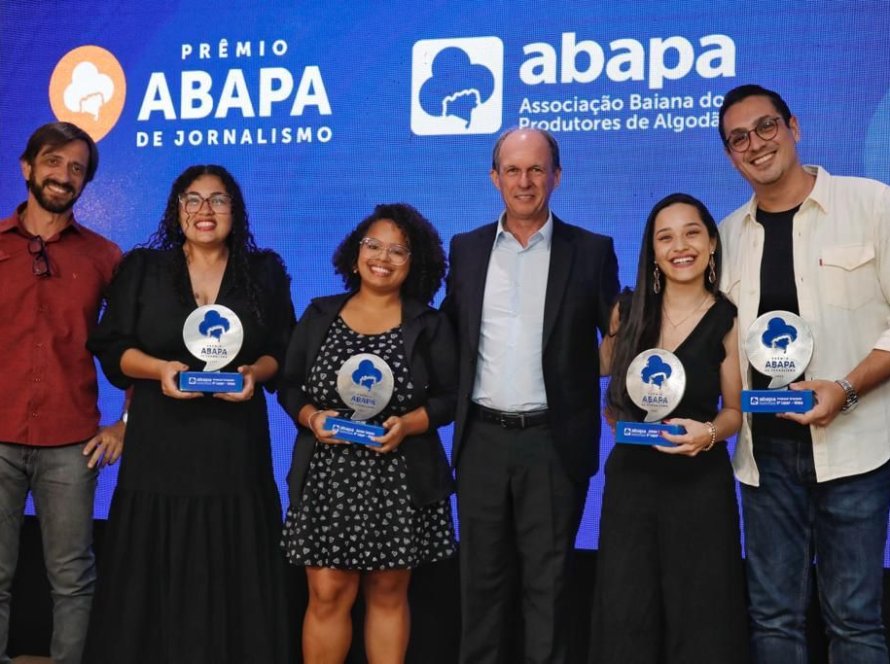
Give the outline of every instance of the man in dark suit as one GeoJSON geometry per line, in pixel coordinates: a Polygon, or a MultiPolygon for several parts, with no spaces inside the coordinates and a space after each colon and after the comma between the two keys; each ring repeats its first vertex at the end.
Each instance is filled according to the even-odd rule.
{"type": "Polygon", "coordinates": [[[606,334],[611,306],[618,291],[617,262],[611,239],[562,222],[549,211],[549,200],[561,177],[558,143],[548,132],[531,129],[508,129],[494,147],[490,177],[506,206],[498,221],[452,238],[445,310],[450,316],[459,340],[459,389],[452,458],[457,473],[462,609],[461,664],[505,662],[505,623],[515,591],[512,582],[518,575],[524,628],[524,662],[557,663],[567,662],[567,595],[574,542],[591,476],[598,468],[600,405],[597,329],[606,334]]]}

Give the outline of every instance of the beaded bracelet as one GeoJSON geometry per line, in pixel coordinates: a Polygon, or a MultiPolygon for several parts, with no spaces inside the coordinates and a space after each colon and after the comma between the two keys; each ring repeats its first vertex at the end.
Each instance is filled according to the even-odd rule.
{"type": "Polygon", "coordinates": [[[704,451],[710,451],[716,443],[717,434],[717,430],[715,425],[710,421],[704,423],[709,428],[710,436],[710,440],[708,445],[704,449],[704,451]]]}

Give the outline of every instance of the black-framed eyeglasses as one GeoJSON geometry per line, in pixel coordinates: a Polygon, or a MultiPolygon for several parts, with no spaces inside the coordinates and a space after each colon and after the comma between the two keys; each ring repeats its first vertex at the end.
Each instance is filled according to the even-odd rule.
{"type": "Polygon", "coordinates": [[[404,265],[408,260],[411,253],[410,249],[402,245],[396,244],[387,245],[378,239],[370,237],[365,237],[360,242],[360,246],[364,247],[372,257],[378,258],[386,253],[390,261],[395,265],[404,265]]]}
{"type": "Polygon", "coordinates": [[[46,277],[51,276],[51,270],[45,242],[41,236],[34,236],[28,240],[28,252],[33,256],[32,271],[35,276],[42,277],[46,277]]]}
{"type": "Polygon", "coordinates": [[[212,195],[206,198],[196,193],[188,193],[177,196],[179,201],[185,211],[190,214],[198,212],[206,200],[212,212],[219,213],[226,213],[231,211],[232,199],[230,195],[221,193],[212,195]]]}
{"type": "Polygon", "coordinates": [[[730,133],[724,142],[730,149],[736,152],[746,152],[750,146],[750,133],[756,133],[758,137],[765,141],[771,140],[777,135],[779,127],[779,121],[783,118],[780,116],[761,118],[753,129],[747,130],[737,130],[730,133]]]}

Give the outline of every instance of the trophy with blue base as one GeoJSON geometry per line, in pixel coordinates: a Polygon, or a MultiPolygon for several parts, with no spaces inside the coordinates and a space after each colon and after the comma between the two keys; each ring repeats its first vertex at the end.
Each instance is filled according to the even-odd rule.
{"type": "Polygon", "coordinates": [[[742,411],[756,413],[777,413],[792,412],[799,413],[809,411],[814,406],[814,394],[812,390],[791,390],[786,387],[804,372],[812,356],[814,345],[813,334],[808,324],[797,315],[786,311],[771,311],[757,318],[750,326],[745,342],[745,351],[750,365],[760,373],[771,379],[766,389],[742,390],[742,411]]]}
{"type": "Polygon", "coordinates": [[[179,389],[184,392],[221,393],[239,392],[243,390],[243,376],[237,372],[221,372],[217,370],[232,362],[240,350],[243,343],[244,334],[242,324],[235,312],[225,306],[213,304],[199,307],[188,316],[183,327],[183,339],[186,347],[192,355],[206,363],[202,371],[184,371],[179,373],[179,389]]]}
{"type": "Polygon", "coordinates": [[[673,411],[682,399],[686,385],[686,377],[685,370],[680,360],[671,352],[661,349],[649,349],[636,356],[629,366],[626,377],[627,391],[632,401],[647,413],[643,422],[618,421],[616,425],[615,441],[619,443],[645,445],[674,445],[661,437],[663,432],[679,435],[685,433],[685,428],[675,424],[666,424],[661,421],[673,411]]]}
{"type": "Polygon", "coordinates": [[[326,417],[323,428],[334,433],[335,438],[353,443],[372,446],[381,446],[372,438],[384,435],[386,431],[384,427],[366,422],[384,409],[391,399],[394,389],[394,379],[392,370],[384,360],[375,354],[361,353],[351,357],[339,368],[337,380],[337,391],[344,403],[353,414],[348,418],[326,417]]]}

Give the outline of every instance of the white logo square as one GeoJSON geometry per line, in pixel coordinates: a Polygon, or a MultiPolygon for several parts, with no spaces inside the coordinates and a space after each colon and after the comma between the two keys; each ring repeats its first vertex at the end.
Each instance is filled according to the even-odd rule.
{"type": "Polygon", "coordinates": [[[502,125],[503,103],[503,67],[504,47],[500,37],[487,37],[421,40],[413,45],[412,60],[411,131],[418,135],[449,135],[490,134],[498,131],[502,125]]]}

